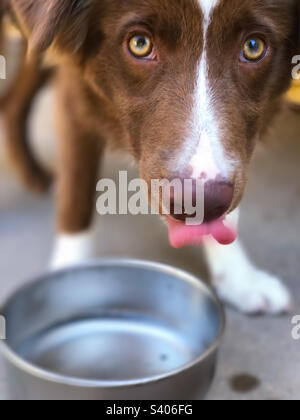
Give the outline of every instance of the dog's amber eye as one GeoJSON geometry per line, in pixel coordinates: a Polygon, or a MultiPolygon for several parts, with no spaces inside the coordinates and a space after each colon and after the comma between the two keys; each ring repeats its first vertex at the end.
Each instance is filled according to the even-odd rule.
{"type": "Polygon", "coordinates": [[[247,40],[243,48],[243,58],[248,61],[253,62],[254,62],[258,61],[264,57],[266,50],[266,45],[264,41],[259,38],[252,38],[248,40],[247,40]]]}
{"type": "Polygon", "coordinates": [[[144,35],[136,35],[129,40],[129,49],[130,51],[135,57],[140,58],[145,58],[150,56],[152,52],[153,48],[153,46],[152,42],[150,38],[144,35]]]}

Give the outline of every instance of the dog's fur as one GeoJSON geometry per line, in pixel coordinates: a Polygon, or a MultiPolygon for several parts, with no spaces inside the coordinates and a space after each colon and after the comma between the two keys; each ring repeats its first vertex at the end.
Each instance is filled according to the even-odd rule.
{"type": "MultiPolygon", "coordinates": [[[[256,142],[269,124],[279,108],[282,95],[290,85],[292,56],[298,52],[299,43],[298,16],[299,0],[291,0],[28,0],[3,0],[1,14],[9,12],[28,41],[28,51],[16,82],[2,105],[5,117],[10,154],[21,177],[32,188],[40,190],[49,185],[49,177],[33,158],[27,146],[26,122],[34,96],[50,75],[50,70],[42,70],[41,61],[45,55],[55,64],[55,74],[58,94],[57,109],[59,120],[58,230],[62,236],[59,242],[60,255],[55,264],[66,262],[66,254],[61,259],[61,253],[73,243],[71,253],[76,256],[86,245],[91,220],[99,158],[107,144],[130,152],[138,163],[141,175],[146,181],[177,176],[197,178],[203,176],[209,181],[221,176],[234,185],[234,195],[228,214],[238,207],[244,192],[249,164],[256,142]],[[129,53],[127,46],[130,35],[141,32],[150,36],[154,42],[153,60],[138,60],[129,53]],[[240,59],[240,52],[244,41],[255,34],[262,37],[267,43],[267,53],[263,60],[249,64],[240,59]]],[[[261,272],[256,272],[237,244],[223,250],[213,242],[207,245],[216,286],[222,297],[242,310],[253,313],[258,310],[278,312],[287,308],[289,299],[285,290],[278,281],[261,272]],[[228,264],[230,249],[239,260],[236,264],[228,264]],[[232,271],[232,267],[240,263],[240,270],[232,271]],[[219,262],[214,262],[218,253],[219,262]]]]}

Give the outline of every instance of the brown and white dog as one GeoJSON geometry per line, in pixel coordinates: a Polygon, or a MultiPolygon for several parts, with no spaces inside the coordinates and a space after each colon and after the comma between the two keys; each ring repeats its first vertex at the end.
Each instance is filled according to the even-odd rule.
{"type": "Polygon", "coordinates": [[[244,192],[249,166],[255,145],[279,108],[282,95],[290,87],[292,58],[299,50],[298,0],[2,0],[2,13],[9,13],[28,41],[28,55],[17,79],[2,103],[6,124],[10,154],[23,180],[32,188],[41,189],[48,185],[49,177],[31,156],[26,137],[26,122],[34,96],[50,75],[40,64],[44,55],[54,57],[58,98],[57,105],[60,132],[58,184],[58,238],[52,267],[76,263],[90,256],[91,223],[99,158],[106,145],[129,151],[138,163],[141,177],[149,183],[152,179],[201,178],[205,183],[205,220],[202,226],[194,227],[169,217],[168,222],[172,245],[179,246],[203,242],[210,263],[214,286],[222,299],[245,313],[279,313],[288,309],[290,302],[289,293],[278,279],[255,268],[248,259],[239,242],[226,246],[218,244],[232,242],[237,233],[238,207],[244,192]]]}

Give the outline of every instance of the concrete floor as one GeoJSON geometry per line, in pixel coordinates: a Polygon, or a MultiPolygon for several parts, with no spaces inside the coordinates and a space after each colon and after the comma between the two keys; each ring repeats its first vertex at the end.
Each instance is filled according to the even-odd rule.
{"type": "MultiPolygon", "coordinates": [[[[286,110],[281,115],[269,136],[267,145],[260,148],[253,165],[247,195],[245,199],[241,235],[254,260],[261,266],[282,277],[292,290],[295,298],[295,307],[292,315],[276,318],[247,318],[231,310],[227,311],[228,321],[225,339],[221,351],[217,376],[208,398],[212,400],[300,400],[300,341],[293,341],[291,335],[291,319],[294,314],[300,314],[300,236],[300,178],[299,174],[300,156],[300,116],[286,110]]],[[[33,196],[22,188],[6,169],[3,150],[0,154],[0,168],[0,303],[14,290],[46,267],[53,242],[53,195],[40,198],[33,196]]],[[[96,219],[99,231],[98,256],[127,256],[155,260],[181,267],[207,279],[207,274],[200,249],[192,248],[177,251],[169,248],[166,229],[156,217],[116,216],[96,219]]],[[[41,145],[42,154],[47,161],[52,161],[52,151],[55,137],[49,111],[52,101],[51,92],[41,95],[32,125],[36,144],[41,145]]],[[[126,169],[127,165],[116,156],[108,156],[102,172],[105,177],[115,177],[118,169],[126,169]]],[[[0,400],[8,400],[2,361],[0,358],[0,400]]],[[[0,141],[3,149],[3,132],[0,141]]]]}

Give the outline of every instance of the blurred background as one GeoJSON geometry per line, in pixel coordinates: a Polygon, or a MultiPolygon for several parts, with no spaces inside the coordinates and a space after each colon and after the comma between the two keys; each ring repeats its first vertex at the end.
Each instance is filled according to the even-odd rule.
{"type": "MultiPolygon", "coordinates": [[[[292,291],[295,301],[295,306],[291,315],[275,318],[248,318],[227,309],[228,322],[226,335],[221,353],[221,362],[216,380],[208,398],[213,399],[277,400],[300,399],[300,377],[298,373],[300,362],[300,342],[293,341],[291,335],[291,317],[300,313],[300,178],[299,174],[300,158],[300,113],[286,108],[279,116],[263,144],[259,146],[252,167],[247,193],[243,204],[241,236],[253,260],[260,266],[283,278],[292,291]]],[[[7,160],[3,124],[0,114],[0,303],[18,287],[47,268],[54,240],[54,190],[46,196],[36,196],[25,190],[16,178],[7,160]]],[[[98,255],[143,258],[162,262],[180,267],[198,275],[208,281],[209,278],[201,250],[196,248],[173,250],[168,243],[167,230],[156,216],[94,216],[97,233],[98,255]]],[[[55,172],[56,156],[56,140],[54,114],[54,94],[52,86],[48,86],[37,98],[30,123],[32,146],[41,161],[55,172]]],[[[117,178],[119,170],[128,170],[133,178],[138,175],[126,157],[108,153],[100,174],[108,178],[117,178]]],[[[15,63],[15,54],[18,48],[18,39],[11,39],[8,50],[8,76],[12,76],[15,63]]],[[[5,400],[7,396],[2,365],[0,359],[0,399],[5,400]]],[[[0,80],[0,88],[4,90],[8,81],[0,80]]]]}

